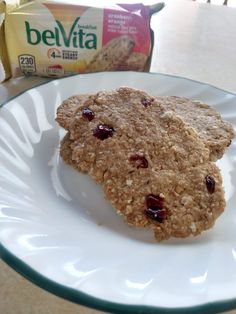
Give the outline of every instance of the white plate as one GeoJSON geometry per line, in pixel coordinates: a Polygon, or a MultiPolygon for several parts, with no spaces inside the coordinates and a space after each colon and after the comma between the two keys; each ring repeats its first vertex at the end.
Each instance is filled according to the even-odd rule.
{"type": "Polygon", "coordinates": [[[78,93],[93,93],[102,89],[112,89],[124,85],[143,89],[153,95],[177,95],[205,101],[221,112],[224,118],[231,122],[236,130],[236,96],[210,86],[184,79],[156,74],[116,72],[81,75],[55,80],[27,91],[4,105],[0,111],[0,235],[2,256],[5,261],[28,278],[49,291],[76,302],[108,311],[124,313],[142,313],[167,311],[172,312],[216,312],[236,307],[236,145],[235,140],[223,158],[218,163],[222,171],[226,193],[227,205],[225,212],[218,220],[214,228],[197,237],[184,240],[170,240],[160,244],[155,242],[151,230],[138,230],[128,227],[103,198],[102,190],[88,176],[79,174],[61,161],[58,154],[58,145],[63,133],[54,120],[56,108],[65,98],[78,93]]]}

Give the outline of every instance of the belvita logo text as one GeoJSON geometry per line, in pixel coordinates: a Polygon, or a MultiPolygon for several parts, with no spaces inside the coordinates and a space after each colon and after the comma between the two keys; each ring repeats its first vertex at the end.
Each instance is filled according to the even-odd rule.
{"type": "Polygon", "coordinates": [[[33,45],[37,45],[43,43],[48,46],[54,46],[61,47],[61,46],[77,48],[96,49],[97,47],[97,38],[96,34],[92,33],[88,33],[81,28],[80,28],[78,23],[80,18],[79,16],[74,22],[71,27],[68,33],[66,33],[65,29],[61,23],[62,22],[56,21],[57,26],[52,30],[48,29],[41,31],[37,29],[32,27],[28,21],[25,21],[26,37],[28,44],[33,45]]]}

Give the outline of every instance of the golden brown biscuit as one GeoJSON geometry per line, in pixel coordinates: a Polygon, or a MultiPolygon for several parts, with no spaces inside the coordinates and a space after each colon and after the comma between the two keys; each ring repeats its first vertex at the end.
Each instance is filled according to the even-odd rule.
{"type": "MultiPolygon", "coordinates": [[[[155,171],[150,167],[144,168],[139,165],[146,166],[145,162],[136,159],[129,164],[121,162],[111,169],[107,169],[104,174],[103,182],[99,176],[99,181],[103,186],[105,196],[116,209],[118,214],[122,215],[129,225],[137,227],[150,227],[154,232],[156,239],[160,241],[172,237],[178,237],[183,238],[192,235],[197,235],[213,226],[217,218],[223,211],[225,206],[224,195],[221,176],[219,170],[214,163],[208,162],[196,167],[189,168],[182,171],[166,170],[155,171]]],[[[80,171],[79,163],[72,159],[72,152],[73,142],[70,138],[70,134],[68,132],[61,144],[61,156],[65,162],[80,171]]]]}
{"type": "MultiPolygon", "coordinates": [[[[211,227],[225,207],[224,194],[219,170],[213,163],[209,162],[209,152],[195,130],[188,126],[172,111],[167,111],[152,97],[145,92],[129,88],[121,88],[115,91],[98,93],[89,97],[75,109],[71,110],[70,105],[58,110],[62,118],[65,114],[66,126],[69,131],[61,146],[61,157],[76,169],[90,174],[98,183],[102,184],[105,196],[130,225],[139,227],[148,226],[153,230],[157,239],[162,240],[171,237],[186,237],[190,235],[196,235],[211,227]],[[73,116],[67,115],[73,111],[73,116]]],[[[64,124],[60,117],[60,124],[64,124]]]]}

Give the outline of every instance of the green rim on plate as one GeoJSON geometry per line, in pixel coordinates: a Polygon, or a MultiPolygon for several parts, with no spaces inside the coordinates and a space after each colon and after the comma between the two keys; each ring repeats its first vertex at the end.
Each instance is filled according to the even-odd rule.
{"type": "Polygon", "coordinates": [[[218,313],[236,308],[236,298],[231,300],[208,303],[192,307],[180,308],[169,308],[149,306],[139,305],[129,305],[111,302],[101,299],[96,298],[72,288],[65,286],[47,278],[36,271],[21,260],[9,251],[0,243],[0,256],[8,265],[26,278],[38,286],[60,297],[76,303],[96,309],[113,313],[132,313],[136,314],[168,313],[184,314],[189,313],[218,313]]]}

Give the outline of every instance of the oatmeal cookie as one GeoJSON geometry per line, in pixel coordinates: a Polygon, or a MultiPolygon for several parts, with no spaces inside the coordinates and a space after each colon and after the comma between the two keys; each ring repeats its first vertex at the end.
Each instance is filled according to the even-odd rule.
{"type": "MultiPolygon", "coordinates": [[[[113,163],[114,159],[127,157],[133,153],[144,153],[150,164],[154,170],[165,169],[172,169],[174,170],[183,169],[190,166],[195,166],[209,160],[209,151],[202,142],[195,130],[186,125],[179,117],[172,113],[166,114],[164,109],[157,103],[155,99],[144,92],[129,88],[121,88],[117,90],[109,92],[100,92],[93,96],[91,96],[80,106],[74,112],[74,117],[67,126],[72,141],[73,158],[78,164],[81,171],[90,172],[96,176],[96,181],[106,170],[107,165],[113,163]],[[87,120],[86,113],[89,109],[94,115],[93,119],[87,120]],[[155,105],[155,112],[151,109],[155,105]]],[[[68,108],[65,115],[67,120],[68,114],[68,108]]],[[[62,116],[62,112],[59,108],[60,115],[62,116]]],[[[62,126],[64,122],[60,120],[62,126]]]]}
{"type": "MultiPolygon", "coordinates": [[[[122,215],[129,225],[137,227],[150,227],[154,232],[156,239],[159,241],[173,237],[178,237],[182,238],[192,235],[197,235],[213,226],[217,218],[223,211],[225,206],[224,195],[221,176],[219,170],[214,163],[208,162],[195,167],[191,167],[181,171],[176,171],[167,169],[157,171],[150,167],[144,156],[135,154],[130,156],[128,164],[125,160],[120,160],[116,167],[108,165],[102,180],[99,176],[99,182],[103,187],[105,196],[116,209],[118,214],[122,215]]],[[[61,144],[61,155],[65,162],[80,171],[79,163],[72,159],[73,151],[72,152],[73,143],[68,132],[61,144]]]]}
{"type": "MultiPolygon", "coordinates": [[[[166,115],[171,114],[170,111],[172,111],[182,119],[187,124],[195,129],[206,146],[210,151],[210,160],[215,161],[223,156],[224,152],[230,144],[234,136],[234,132],[230,123],[222,119],[221,115],[213,108],[198,101],[195,101],[184,98],[173,96],[159,96],[155,97],[158,104],[157,109],[159,115],[160,108],[166,111],[166,115]]],[[[78,96],[70,97],[68,100],[64,101],[62,105],[58,108],[57,117],[57,121],[63,128],[68,129],[74,116],[75,112],[84,106],[84,102],[92,95],[80,95],[78,96]]],[[[152,110],[156,111],[155,106],[152,106],[152,110]]]]}
{"type": "Polygon", "coordinates": [[[200,137],[203,141],[210,151],[210,158],[213,162],[222,157],[226,149],[230,144],[234,136],[234,132],[232,127],[229,122],[223,120],[220,114],[213,108],[208,105],[203,103],[199,101],[195,101],[185,98],[173,96],[160,96],[156,98],[157,102],[168,110],[172,110],[173,111],[182,118],[184,122],[193,127],[198,133],[200,137]]]}
{"type": "Polygon", "coordinates": [[[224,195],[220,173],[215,164],[209,161],[209,150],[204,144],[198,133],[173,112],[169,111],[154,98],[142,91],[129,88],[119,88],[118,90],[109,92],[100,92],[95,95],[85,96],[82,102],[79,98],[71,98],[58,109],[58,122],[69,131],[61,144],[61,155],[64,160],[78,170],[87,173],[103,186],[105,196],[130,225],[140,227],[149,226],[154,232],[157,239],[162,240],[171,237],[186,237],[190,235],[196,235],[211,227],[225,207],[224,195]]]}

